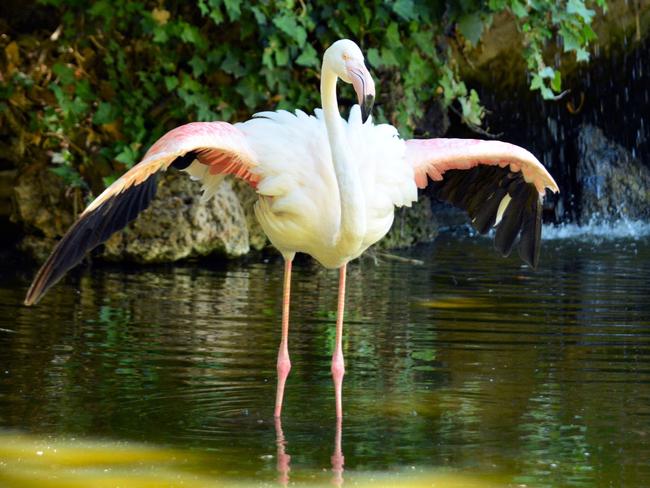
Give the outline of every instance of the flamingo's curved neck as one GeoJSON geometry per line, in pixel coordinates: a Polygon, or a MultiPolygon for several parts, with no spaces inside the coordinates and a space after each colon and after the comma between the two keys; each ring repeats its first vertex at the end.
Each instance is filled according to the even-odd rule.
{"type": "Polygon", "coordinates": [[[366,222],[365,201],[358,169],[349,152],[347,136],[339,112],[336,94],[337,74],[324,62],[321,79],[321,94],[322,104],[334,169],[338,183],[341,211],[340,233],[336,241],[337,248],[343,254],[351,255],[357,253],[363,240],[366,229],[366,222]]]}

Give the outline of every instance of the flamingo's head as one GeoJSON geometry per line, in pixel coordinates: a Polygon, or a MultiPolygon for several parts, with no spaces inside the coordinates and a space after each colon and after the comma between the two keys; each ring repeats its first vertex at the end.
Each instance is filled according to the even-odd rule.
{"type": "Polygon", "coordinates": [[[345,82],[352,84],[357,95],[359,104],[362,112],[362,119],[365,123],[370,113],[374,102],[375,94],[375,87],[374,82],[364,62],[364,57],[358,45],[352,41],[347,39],[341,39],[332,44],[325,52],[324,56],[323,67],[328,67],[333,70],[335,74],[345,82]]]}

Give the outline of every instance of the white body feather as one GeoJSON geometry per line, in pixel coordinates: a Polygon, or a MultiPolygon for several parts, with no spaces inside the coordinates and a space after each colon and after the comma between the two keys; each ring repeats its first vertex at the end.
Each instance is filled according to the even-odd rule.
{"type": "MultiPolygon", "coordinates": [[[[284,255],[289,257],[298,252],[308,253],[326,267],[336,268],[355,258],[385,235],[392,225],[395,206],[409,206],[418,198],[412,167],[404,160],[405,144],[399,137],[395,128],[389,125],[374,125],[369,121],[362,125],[359,105],[355,105],[351,110],[349,121],[343,121],[347,147],[352,164],[348,171],[357,171],[360,177],[366,209],[365,233],[360,245],[346,255],[340,253],[341,210],[340,193],[332,161],[332,156],[322,111],[317,109],[314,117],[299,111],[294,114],[284,111],[258,113],[253,119],[236,125],[244,134],[257,158],[255,173],[260,178],[257,188],[260,198],[255,207],[255,212],[260,224],[272,243],[284,255]]],[[[203,180],[207,190],[214,184],[218,184],[217,175],[211,175],[203,180]]],[[[187,170],[191,173],[199,163],[195,163],[187,170]]]]}

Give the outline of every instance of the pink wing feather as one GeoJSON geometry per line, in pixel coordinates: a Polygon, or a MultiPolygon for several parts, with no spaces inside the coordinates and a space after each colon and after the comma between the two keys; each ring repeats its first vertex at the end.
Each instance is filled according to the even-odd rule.
{"type": "Polygon", "coordinates": [[[156,174],[172,166],[183,170],[195,160],[209,167],[209,174],[232,174],[255,186],[260,178],[256,175],[257,157],[249,146],[244,135],[236,126],[223,122],[188,123],[174,129],[163,136],[149,149],[142,160],[113,183],[89,205],[59,242],[38,272],[26,296],[25,304],[30,305],[35,303],[70,269],[81,261],[86,253],[109,238],[113,233],[123,228],[148,207],[156,192],[156,174]]]}
{"type": "Polygon", "coordinates": [[[521,147],[512,144],[499,141],[489,141],[469,139],[412,139],[406,141],[406,158],[414,167],[416,183],[420,189],[427,185],[427,176],[436,181],[441,181],[445,172],[452,169],[467,170],[479,165],[498,166],[502,168],[508,167],[513,173],[521,171],[525,182],[533,184],[541,195],[545,195],[545,188],[549,188],[554,192],[559,192],[558,186],[546,169],[530,152],[521,147]]]}
{"type": "Polygon", "coordinates": [[[505,256],[509,255],[515,240],[520,234],[519,251],[522,258],[534,268],[538,264],[541,236],[542,199],[547,187],[554,192],[560,191],[557,184],[541,163],[528,151],[518,146],[498,141],[491,141],[456,139],[406,140],[406,159],[413,166],[416,185],[420,188],[426,187],[430,177],[434,192],[438,197],[468,212],[474,227],[481,233],[487,232],[491,227],[496,226],[495,247],[505,256]]]}

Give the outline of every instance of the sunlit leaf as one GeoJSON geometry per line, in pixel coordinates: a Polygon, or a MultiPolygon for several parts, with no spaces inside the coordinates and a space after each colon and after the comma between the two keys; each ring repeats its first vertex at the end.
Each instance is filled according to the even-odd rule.
{"type": "Polygon", "coordinates": [[[587,8],[583,0],[568,0],[566,8],[568,14],[576,14],[580,16],[585,22],[590,22],[595,13],[593,10],[587,8]]]}
{"type": "Polygon", "coordinates": [[[518,0],[512,0],[510,6],[512,11],[517,17],[521,18],[525,17],[529,14],[528,13],[524,5],[518,0]]]}
{"type": "Polygon", "coordinates": [[[556,92],[560,92],[561,90],[561,72],[556,70],[553,78],[551,82],[551,86],[552,90],[556,92]]]}

